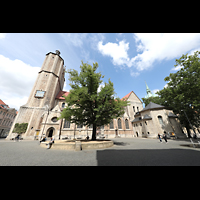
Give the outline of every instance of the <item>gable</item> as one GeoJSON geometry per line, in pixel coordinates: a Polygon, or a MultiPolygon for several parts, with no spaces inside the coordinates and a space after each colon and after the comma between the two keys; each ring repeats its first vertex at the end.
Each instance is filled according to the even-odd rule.
{"type": "Polygon", "coordinates": [[[142,103],[142,102],[136,94],[132,91],[131,92],[127,100],[130,101],[132,101],[142,103]]]}
{"type": "Polygon", "coordinates": [[[57,105],[51,110],[54,111],[61,112],[61,111],[58,105],[57,105]]]}

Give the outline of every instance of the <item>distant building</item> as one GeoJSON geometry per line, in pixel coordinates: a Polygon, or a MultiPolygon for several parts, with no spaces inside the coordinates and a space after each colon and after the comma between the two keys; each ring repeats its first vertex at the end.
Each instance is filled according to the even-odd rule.
{"type": "Polygon", "coordinates": [[[15,108],[11,108],[0,99],[0,137],[7,137],[8,134],[10,130],[12,124],[14,120],[16,115],[17,115],[17,110],[15,108]]]}

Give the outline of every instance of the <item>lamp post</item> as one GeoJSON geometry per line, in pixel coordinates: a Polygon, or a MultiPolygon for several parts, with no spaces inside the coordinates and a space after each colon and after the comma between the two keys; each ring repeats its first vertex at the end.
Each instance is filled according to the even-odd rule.
{"type": "Polygon", "coordinates": [[[47,110],[47,115],[44,126],[43,127],[43,128],[41,136],[42,138],[43,134],[46,124],[49,113],[49,106],[47,104],[45,107],[45,110],[47,110]]]}
{"type": "Polygon", "coordinates": [[[196,133],[193,128],[192,124],[191,124],[187,115],[185,111],[184,110],[180,110],[183,111],[192,129],[195,135],[195,139],[196,137],[196,133]]]}

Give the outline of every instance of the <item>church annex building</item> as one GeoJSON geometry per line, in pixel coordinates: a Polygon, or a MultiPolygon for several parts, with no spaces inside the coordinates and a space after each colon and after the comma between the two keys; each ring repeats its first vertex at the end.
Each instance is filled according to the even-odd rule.
{"type": "MultiPolygon", "coordinates": [[[[10,139],[16,136],[16,133],[12,133],[16,123],[29,123],[26,132],[22,135],[23,139],[29,139],[33,140],[42,137],[40,136],[54,137],[55,139],[72,138],[80,138],[84,139],[88,135],[91,139],[92,131],[92,127],[87,127],[73,124],[63,119],[57,121],[57,118],[66,105],[63,95],[67,96],[70,92],[63,91],[65,70],[63,58],[60,55],[60,53],[57,49],[55,54],[51,52],[47,53],[29,97],[27,103],[21,106],[9,132],[7,139],[10,139]]],[[[157,138],[158,133],[163,134],[164,132],[169,133],[175,133],[177,138],[181,138],[185,137],[176,115],[174,115],[173,111],[168,109],[163,106],[153,103],[152,102],[144,108],[142,102],[132,90],[131,92],[123,97],[130,101],[130,105],[126,107],[124,115],[119,118],[115,119],[109,124],[104,126],[98,127],[97,132],[97,137],[102,136],[106,138],[125,137],[134,137],[157,138]]]]}

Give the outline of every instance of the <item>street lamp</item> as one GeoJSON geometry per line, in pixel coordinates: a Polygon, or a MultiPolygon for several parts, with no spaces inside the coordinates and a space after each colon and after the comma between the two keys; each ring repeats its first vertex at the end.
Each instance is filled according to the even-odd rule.
{"type": "Polygon", "coordinates": [[[185,111],[184,110],[180,110],[183,111],[192,129],[195,135],[195,139],[196,137],[196,133],[193,128],[192,124],[191,124],[187,115],[185,111]]]}

